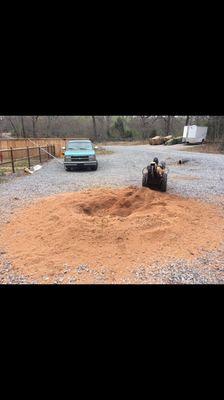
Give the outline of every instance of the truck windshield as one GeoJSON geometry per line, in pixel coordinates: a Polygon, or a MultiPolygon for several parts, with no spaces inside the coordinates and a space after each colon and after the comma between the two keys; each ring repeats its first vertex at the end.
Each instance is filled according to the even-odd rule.
{"type": "Polygon", "coordinates": [[[79,142],[81,143],[69,143],[68,146],[68,150],[78,150],[76,151],[83,150],[92,150],[92,145],[91,143],[87,143],[83,142],[84,143],[79,142]]]}

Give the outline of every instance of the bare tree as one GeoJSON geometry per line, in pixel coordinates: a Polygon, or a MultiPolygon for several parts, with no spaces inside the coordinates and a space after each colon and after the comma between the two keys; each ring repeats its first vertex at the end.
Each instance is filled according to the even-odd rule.
{"type": "Polygon", "coordinates": [[[47,118],[47,124],[46,128],[48,136],[51,136],[52,132],[52,125],[61,117],[59,116],[49,116],[45,117],[47,118]]]}
{"type": "Polygon", "coordinates": [[[224,143],[224,116],[210,116],[208,122],[208,136],[210,140],[216,143],[224,143]]]}
{"type": "Polygon", "coordinates": [[[106,120],[105,116],[99,116],[96,118],[97,130],[98,140],[100,140],[104,139],[107,135],[106,129],[107,131],[106,124],[106,120]]]}
{"type": "Polygon", "coordinates": [[[165,127],[164,132],[165,130],[165,135],[168,135],[172,133],[171,130],[172,132],[173,120],[174,116],[172,116],[168,115],[168,116],[163,117],[165,123],[165,127]]]}
{"type": "MultiPolygon", "coordinates": [[[[42,136],[73,137],[83,137],[88,136],[98,140],[112,138],[116,139],[117,135],[116,130],[114,127],[117,117],[115,116],[5,116],[1,124],[0,129],[3,132],[12,132],[15,137],[28,137],[37,136],[41,132],[42,136]]],[[[127,133],[131,132],[132,138],[137,139],[141,138],[145,139],[154,135],[159,134],[165,135],[170,133],[175,136],[182,135],[184,125],[191,125],[196,123],[205,126],[209,126],[208,136],[209,140],[218,142],[224,140],[224,116],[170,116],[139,115],[135,116],[119,116],[127,133]]]]}
{"type": "Polygon", "coordinates": [[[147,119],[148,121],[149,116],[141,115],[140,116],[143,126],[147,125],[146,124],[147,119]]]}
{"type": "Polygon", "coordinates": [[[51,128],[52,116],[47,116],[47,131],[48,135],[51,134],[51,128]]]}
{"type": "Polygon", "coordinates": [[[141,120],[143,129],[142,135],[142,139],[145,140],[146,136],[147,121],[149,117],[149,116],[142,115],[140,116],[141,120]]]}
{"type": "Polygon", "coordinates": [[[22,137],[26,138],[24,137],[26,137],[26,133],[24,123],[24,116],[22,116],[20,117],[21,121],[21,133],[22,137]]]}
{"type": "Polygon", "coordinates": [[[154,123],[158,120],[159,117],[158,116],[142,115],[140,117],[142,125],[143,132],[142,136],[143,140],[149,137],[149,130],[153,127],[154,123]]]}
{"type": "Polygon", "coordinates": [[[33,133],[33,137],[36,137],[36,127],[37,121],[39,117],[40,116],[32,116],[31,119],[32,117],[32,121],[33,133]]]}
{"type": "Polygon", "coordinates": [[[185,126],[187,126],[188,125],[190,120],[190,116],[188,116],[190,115],[186,116],[185,126]]]}
{"type": "Polygon", "coordinates": [[[19,132],[14,122],[13,121],[13,117],[11,116],[6,116],[6,120],[8,120],[11,126],[12,127],[15,134],[18,139],[19,135],[20,137],[19,132]]]}
{"type": "Polygon", "coordinates": [[[106,116],[106,131],[107,137],[110,137],[111,121],[111,116],[106,116]]]}
{"type": "Polygon", "coordinates": [[[96,121],[95,116],[92,116],[93,127],[94,135],[94,136],[97,141],[98,137],[96,125],[96,121]]]}

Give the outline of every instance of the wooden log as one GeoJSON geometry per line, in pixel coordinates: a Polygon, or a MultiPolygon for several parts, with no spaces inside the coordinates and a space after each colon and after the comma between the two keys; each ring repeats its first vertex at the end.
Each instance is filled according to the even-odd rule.
{"type": "Polygon", "coordinates": [[[186,163],[190,161],[189,159],[180,159],[178,162],[178,164],[182,164],[186,163]]]}

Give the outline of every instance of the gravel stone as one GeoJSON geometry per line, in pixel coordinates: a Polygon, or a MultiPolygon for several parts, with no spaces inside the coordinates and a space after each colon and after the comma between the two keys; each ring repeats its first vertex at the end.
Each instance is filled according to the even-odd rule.
{"type": "MultiPolygon", "coordinates": [[[[165,161],[169,170],[168,179],[168,193],[177,194],[189,198],[193,198],[217,204],[224,212],[224,187],[223,183],[224,155],[220,154],[194,153],[180,151],[185,147],[181,145],[167,146],[152,146],[148,145],[130,146],[106,146],[107,150],[112,150],[114,154],[98,156],[99,166],[98,171],[82,171],[66,172],[64,167],[54,160],[43,164],[42,169],[31,175],[18,176],[17,174],[11,176],[0,184],[0,223],[9,223],[11,217],[16,209],[26,206],[40,198],[59,193],[78,191],[86,189],[100,187],[141,186],[142,175],[141,171],[156,155],[160,161],[165,161]],[[190,161],[181,165],[177,162],[184,157],[190,161]]],[[[211,283],[224,284],[224,247],[214,252],[210,252],[191,262],[184,260],[180,260],[164,265],[157,263],[153,265],[136,266],[135,270],[130,273],[130,277],[122,278],[121,282],[116,282],[116,273],[113,277],[113,283],[142,283],[189,284],[206,284],[211,283]]],[[[0,247],[0,283],[11,283],[16,284],[37,283],[30,277],[18,276],[13,269],[9,261],[5,257],[5,253],[0,247]]],[[[77,273],[89,272],[96,281],[110,281],[107,275],[107,269],[100,271],[90,271],[88,266],[82,264],[76,268],[77,273]]],[[[65,264],[63,275],[55,278],[55,283],[62,283],[66,273],[71,270],[65,264]]],[[[68,283],[77,283],[77,279],[73,277],[68,279],[68,283]]]]}
{"type": "Polygon", "coordinates": [[[81,265],[77,267],[76,270],[79,274],[83,272],[83,271],[88,272],[89,272],[89,267],[88,269],[87,265],[81,265]]]}

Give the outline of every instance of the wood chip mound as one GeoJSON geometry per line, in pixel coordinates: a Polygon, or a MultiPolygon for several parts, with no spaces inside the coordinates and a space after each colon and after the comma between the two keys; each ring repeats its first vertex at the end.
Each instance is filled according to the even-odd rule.
{"type": "Polygon", "coordinates": [[[8,224],[3,225],[0,235],[1,247],[6,253],[7,258],[11,261],[15,271],[40,281],[46,274],[49,278],[48,283],[53,282],[56,275],[62,272],[65,264],[69,266],[67,274],[71,274],[81,265],[88,265],[88,270],[95,271],[102,267],[120,277],[124,276],[136,266],[145,265],[158,261],[168,262],[172,260],[197,258],[205,251],[218,249],[224,233],[224,219],[216,206],[190,199],[158,192],[145,188],[130,187],[118,189],[94,189],[51,196],[36,202],[31,206],[15,213],[8,224]]]}

